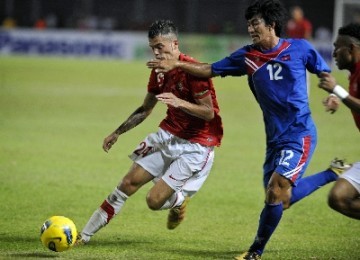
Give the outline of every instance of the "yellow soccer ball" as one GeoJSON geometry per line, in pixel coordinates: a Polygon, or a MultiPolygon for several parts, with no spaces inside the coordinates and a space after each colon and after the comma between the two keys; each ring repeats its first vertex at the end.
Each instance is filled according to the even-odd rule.
{"type": "Polygon", "coordinates": [[[75,225],[73,221],[67,217],[61,216],[52,216],[44,222],[41,228],[41,232],[40,237],[42,244],[47,248],[53,251],[57,252],[61,252],[70,249],[74,244],[76,240],[77,234],[77,230],[75,225]]]}

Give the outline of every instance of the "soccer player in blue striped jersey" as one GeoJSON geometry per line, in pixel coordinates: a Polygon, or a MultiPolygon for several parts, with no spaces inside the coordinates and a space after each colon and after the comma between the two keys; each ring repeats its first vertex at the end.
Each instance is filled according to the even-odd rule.
{"type": "Polygon", "coordinates": [[[259,226],[255,239],[249,250],[235,259],[260,259],[266,245],[277,226],[282,216],[283,210],[315,191],[320,187],[337,179],[338,175],[331,168],[313,175],[302,178],[311,158],[317,143],[316,127],[312,118],[309,103],[306,80],[306,71],[319,75],[322,72],[330,72],[329,67],[320,55],[308,41],[301,39],[290,39],[280,38],[286,19],[286,10],[278,0],[258,0],[250,5],[247,9],[245,15],[248,25],[248,31],[253,43],[243,47],[221,60],[212,64],[196,64],[176,60],[168,61],[152,60],[147,63],[148,68],[155,68],[160,72],[165,72],[177,68],[199,77],[228,76],[240,76],[247,75],[249,85],[263,113],[266,135],[266,156],[263,168],[263,182],[266,193],[265,205],[260,215],[259,226]]]}

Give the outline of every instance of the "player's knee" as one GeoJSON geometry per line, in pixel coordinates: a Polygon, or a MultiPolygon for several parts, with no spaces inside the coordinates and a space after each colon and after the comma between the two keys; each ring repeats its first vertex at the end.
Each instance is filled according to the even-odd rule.
{"type": "Polygon", "coordinates": [[[274,186],[270,186],[267,188],[266,195],[266,199],[267,203],[272,203],[270,204],[277,203],[281,202],[281,189],[278,187],[274,186]]]}
{"type": "Polygon", "coordinates": [[[291,185],[289,181],[282,176],[274,172],[268,184],[266,192],[266,202],[270,204],[276,204],[283,203],[283,206],[286,210],[290,205],[291,189],[291,185]]]}
{"type": "Polygon", "coordinates": [[[119,190],[123,191],[126,195],[130,196],[131,195],[138,190],[141,186],[139,183],[135,182],[130,178],[124,177],[117,187],[118,187],[119,190]]]}
{"type": "Polygon", "coordinates": [[[161,208],[162,204],[162,202],[161,202],[155,198],[156,197],[150,195],[149,193],[146,198],[146,200],[148,207],[152,210],[159,210],[161,208]]]}
{"type": "Polygon", "coordinates": [[[290,197],[288,191],[279,187],[268,187],[267,191],[266,202],[270,204],[275,204],[282,203],[283,207],[284,210],[290,208],[290,197]]]}

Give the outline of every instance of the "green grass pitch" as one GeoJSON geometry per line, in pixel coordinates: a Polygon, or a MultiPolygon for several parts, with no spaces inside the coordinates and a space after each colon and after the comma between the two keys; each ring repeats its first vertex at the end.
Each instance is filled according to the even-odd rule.
{"type": "MultiPolygon", "coordinates": [[[[131,165],[127,156],[139,142],[149,133],[157,130],[158,123],[164,117],[165,107],[159,103],[151,116],[141,125],[120,137],[113,149],[107,154],[102,149],[102,140],[140,105],[145,95],[149,72],[144,62],[134,62],[41,58],[3,57],[0,60],[0,199],[0,259],[35,259],[39,258],[72,259],[229,259],[247,249],[255,235],[260,211],[263,206],[262,167],[265,151],[264,129],[260,110],[253,97],[244,78],[214,78],[225,131],[222,146],[216,150],[214,167],[206,183],[189,204],[187,218],[175,231],[166,230],[167,211],[151,211],[147,207],[144,199],[151,184],[146,186],[128,200],[121,213],[92,239],[89,245],[60,253],[51,252],[42,246],[39,237],[41,224],[51,215],[63,215],[72,219],[80,231],[93,212],[113,189],[131,165]]],[[[263,259],[360,259],[360,222],[343,216],[331,210],[327,205],[327,195],[331,184],[322,188],[284,213],[282,220],[267,246],[263,259]]],[[[335,156],[347,158],[349,162],[360,159],[360,137],[349,111],[344,106],[333,115],[324,112],[321,101],[327,94],[318,88],[316,77],[311,77],[310,101],[313,115],[318,127],[318,146],[306,175],[325,169],[335,156]]],[[[335,72],[340,84],[347,87],[347,73],[335,72]]]]}

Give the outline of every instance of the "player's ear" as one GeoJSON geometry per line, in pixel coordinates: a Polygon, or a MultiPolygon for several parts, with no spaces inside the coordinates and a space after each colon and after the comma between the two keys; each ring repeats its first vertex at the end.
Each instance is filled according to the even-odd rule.
{"type": "Polygon", "coordinates": [[[275,30],[275,22],[273,22],[273,23],[268,25],[269,31],[271,31],[271,29],[275,30]]]}
{"type": "Polygon", "coordinates": [[[360,46],[357,44],[352,42],[351,44],[350,42],[350,51],[353,52],[358,51],[359,53],[360,49],[360,46]]]}
{"type": "Polygon", "coordinates": [[[175,50],[179,49],[179,44],[178,40],[174,40],[172,43],[172,47],[174,51],[175,48],[175,50]]]}

